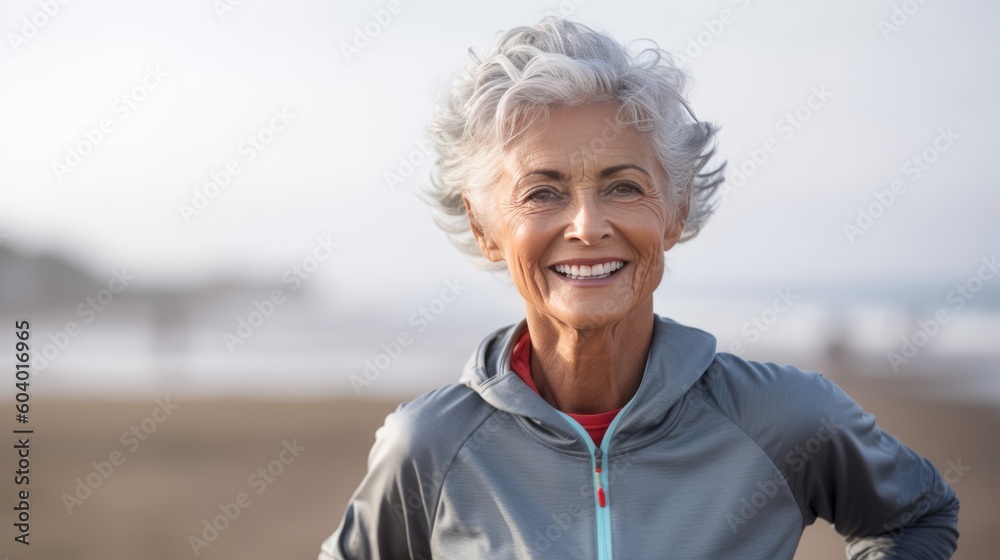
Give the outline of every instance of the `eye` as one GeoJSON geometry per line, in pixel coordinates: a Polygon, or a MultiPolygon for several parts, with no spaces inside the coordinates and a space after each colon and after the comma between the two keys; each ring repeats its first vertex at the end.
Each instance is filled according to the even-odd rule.
{"type": "Polygon", "coordinates": [[[525,196],[524,200],[528,202],[548,202],[558,198],[558,193],[551,187],[545,186],[534,189],[525,196]]]}
{"type": "Polygon", "coordinates": [[[630,196],[637,194],[641,194],[644,192],[640,186],[634,183],[627,181],[623,181],[612,184],[608,192],[615,195],[630,196]]]}

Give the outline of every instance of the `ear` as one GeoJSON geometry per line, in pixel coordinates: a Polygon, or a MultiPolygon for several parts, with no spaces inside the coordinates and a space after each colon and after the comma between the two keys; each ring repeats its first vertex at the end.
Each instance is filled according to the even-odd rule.
{"type": "Polygon", "coordinates": [[[493,262],[499,262],[503,260],[502,252],[496,244],[486,233],[474,213],[469,199],[463,194],[462,198],[470,224],[472,230],[480,250],[485,257],[493,262]]]}
{"type": "Polygon", "coordinates": [[[685,200],[671,212],[672,221],[668,222],[665,227],[664,244],[664,251],[668,251],[677,243],[684,229],[689,212],[689,200],[685,200]]]}

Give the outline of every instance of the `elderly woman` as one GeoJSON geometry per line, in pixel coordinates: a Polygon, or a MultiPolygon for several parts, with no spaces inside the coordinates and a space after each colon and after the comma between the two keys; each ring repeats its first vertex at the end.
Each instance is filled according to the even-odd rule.
{"type": "Polygon", "coordinates": [[[958,500],[933,466],[887,433],[835,384],[815,373],[717,352],[713,335],[654,314],[653,295],[664,274],[664,253],[697,233],[711,211],[712,195],[722,180],[721,169],[705,170],[714,150],[715,128],[694,118],[684,101],[685,75],[662,50],[648,49],[635,55],[607,35],[561,19],[547,18],[537,25],[508,31],[485,61],[475,61],[458,80],[431,128],[440,157],[431,197],[453,242],[487,264],[507,269],[526,304],[526,319],[488,335],[473,353],[458,383],[434,390],[400,406],[376,433],[367,473],[349,503],[340,526],[323,545],[320,559],[479,558],[609,559],[613,558],[792,559],[804,528],[820,517],[846,537],[849,558],[948,558],[956,548],[958,500]]]}

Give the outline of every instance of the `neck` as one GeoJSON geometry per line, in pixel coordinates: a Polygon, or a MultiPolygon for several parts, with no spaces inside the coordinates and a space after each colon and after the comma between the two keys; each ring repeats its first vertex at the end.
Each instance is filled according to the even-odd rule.
{"type": "Polygon", "coordinates": [[[651,297],[619,321],[593,328],[581,328],[568,325],[529,306],[526,317],[532,345],[531,360],[532,377],[542,398],[558,410],[570,413],[590,414],[620,409],[630,400],[637,390],[642,379],[654,329],[652,302],[651,297]]]}

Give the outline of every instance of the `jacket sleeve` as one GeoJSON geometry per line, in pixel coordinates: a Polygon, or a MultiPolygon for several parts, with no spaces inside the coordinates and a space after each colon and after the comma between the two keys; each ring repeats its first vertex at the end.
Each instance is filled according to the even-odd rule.
{"type": "Polygon", "coordinates": [[[403,404],[386,418],[385,424],[376,431],[375,442],[369,454],[367,473],[350,499],[339,527],[322,545],[319,560],[430,559],[429,539],[431,524],[430,509],[437,494],[427,480],[422,482],[411,419],[403,404]]]}
{"type": "MultiPolygon", "coordinates": [[[[803,372],[794,367],[744,361],[731,355],[726,358],[738,375],[728,375],[728,405],[745,429],[772,458],[795,496],[807,525],[819,517],[831,522],[847,542],[847,557],[852,560],[902,559],[925,560],[950,558],[957,546],[958,499],[940,472],[928,461],[879,428],[873,416],[865,411],[838,386],[816,373],[803,372]]],[[[955,482],[968,469],[959,463],[949,463],[948,481],[955,482]]]]}
{"type": "Polygon", "coordinates": [[[881,430],[872,415],[867,413],[837,386],[828,380],[820,378],[821,395],[829,395],[829,405],[822,408],[830,420],[821,419],[815,438],[822,439],[825,423],[831,440],[821,447],[816,460],[807,460],[799,473],[792,473],[798,496],[816,515],[833,523],[837,531],[847,538],[847,557],[852,560],[871,560],[887,558],[912,559],[949,559],[956,550],[958,534],[957,527],[959,503],[953,490],[939,472],[930,462],[902,444],[897,438],[881,430]]]}
{"type": "Polygon", "coordinates": [[[494,409],[486,405],[476,393],[467,387],[453,384],[428,392],[398,407],[375,433],[375,441],[368,458],[368,470],[349,502],[339,527],[322,545],[319,560],[392,559],[430,560],[431,556],[431,542],[435,516],[445,477],[463,444],[494,409]]]}

